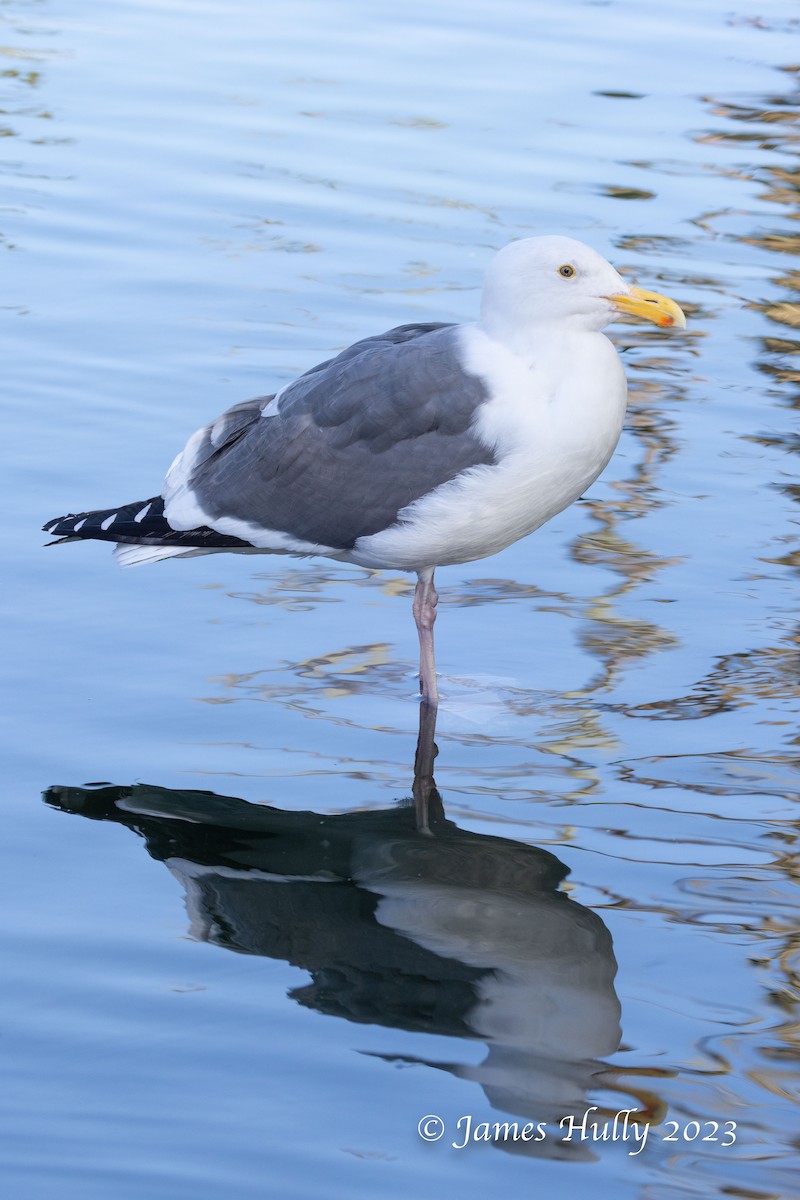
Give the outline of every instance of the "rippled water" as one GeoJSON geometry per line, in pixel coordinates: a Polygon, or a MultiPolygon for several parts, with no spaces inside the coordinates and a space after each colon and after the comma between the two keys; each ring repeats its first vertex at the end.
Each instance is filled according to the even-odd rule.
{"type": "Polygon", "coordinates": [[[170,0],[81,5],[72,0],[16,0],[2,4],[2,298],[5,378],[7,793],[5,805],[4,1194],[17,1198],[296,1197],[519,1194],[659,1200],[688,1196],[793,1196],[798,1139],[798,711],[797,530],[798,168],[797,15],[774,0],[753,10],[711,0],[675,4],[413,0],[401,8],[342,1],[170,0]],[[268,391],[357,337],[409,320],[471,320],[488,256],[512,237],[551,230],[583,238],[640,283],[674,295],[690,316],[685,335],[616,325],[631,385],[631,410],[619,453],[583,502],[497,557],[441,572],[437,660],[442,676],[434,788],[423,752],[416,776],[415,640],[408,579],[329,564],[218,556],[121,573],[101,545],[42,551],[39,525],[59,513],[149,496],[188,433],[234,401],[268,391]],[[604,1121],[629,1108],[648,1136],[563,1141],[562,1117],[604,1121]],[[493,1124],[514,1121],[546,1133],[504,1142],[493,1124]],[[422,1116],[441,1117],[447,1132],[429,1145],[416,1131],[422,1116]],[[432,836],[416,832],[412,791],[432,836]]]}

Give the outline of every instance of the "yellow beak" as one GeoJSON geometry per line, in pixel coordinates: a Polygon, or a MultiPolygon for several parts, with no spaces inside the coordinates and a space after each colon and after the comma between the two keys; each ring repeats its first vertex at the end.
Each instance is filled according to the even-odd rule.
{"type": "Polygon", "coordinates": [[[686,329],[686,318],[680,307],[668,297],[631,286],[629,294],[618,294],[608,297],[618,311],[642,317],[661,327],[686,329]]]}

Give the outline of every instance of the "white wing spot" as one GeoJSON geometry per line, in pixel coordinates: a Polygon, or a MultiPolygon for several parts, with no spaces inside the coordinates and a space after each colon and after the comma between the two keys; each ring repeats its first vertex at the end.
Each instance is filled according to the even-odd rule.
{"type": "Polygon", "coordinates": [[[112,525],[116,518],[118,514],[115,512],[108,517],[102,522],[100,526],[101,530],[105,531],[112,525]]]}
{"type": "Polygon", "coordinates": [[[76,532],[80,530],[86,522],[87,518],[83,518],[73,526],[73,531],[76,532]]]}
{"type": "Polygon", "coordinates": [[[141,522],[148,513],[152,506],[152,502],[148,502],[133,518],[135,522],[141,522]]]}
{"type": "Polygon", "coordinates": [[[278,392],[265,404],[260,413],[260,419],[277,417],[280,416],[278,405],[281,396],[289,385],[287,385],[278,392]]]}

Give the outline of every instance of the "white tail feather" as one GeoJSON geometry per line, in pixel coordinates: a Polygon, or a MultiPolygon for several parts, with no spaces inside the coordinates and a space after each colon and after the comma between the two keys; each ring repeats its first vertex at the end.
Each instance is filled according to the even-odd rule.
{"type": "Polygon", "coordinates": [[[113,550],[118,566],[127,567],[143,565],[174,557],[190,557],[211,552],[197,548],[188,549],[177,547],[130,544],[118,543],[113,550]]]}

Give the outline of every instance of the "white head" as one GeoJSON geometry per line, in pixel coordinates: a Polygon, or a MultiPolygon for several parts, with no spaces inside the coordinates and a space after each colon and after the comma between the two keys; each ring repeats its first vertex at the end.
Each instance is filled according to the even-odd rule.
{"type": "Polygon", "coordinates": [[[643,316],[659,325],[685,328],[685,316],[674,302],[656,293],[645,292],[628,284],[610,264],[591,248],[576,240],[562,236],[541,236],[512,242],[501,250],[490,263],[485,276],[480,319],[481,327],[493,338],[519,351],[539,338],[552,336],[555,328],[584,332],[601,330],[623,312],[643,316]]]}

